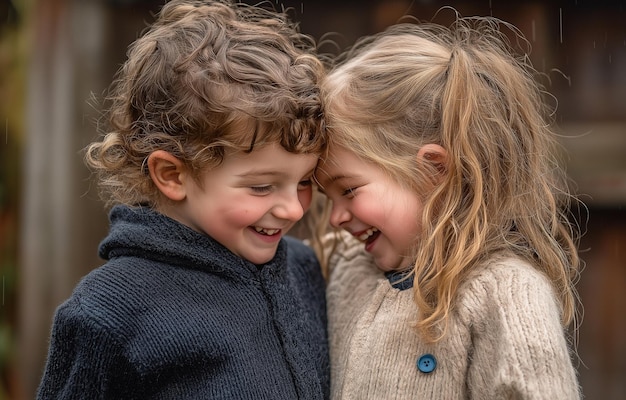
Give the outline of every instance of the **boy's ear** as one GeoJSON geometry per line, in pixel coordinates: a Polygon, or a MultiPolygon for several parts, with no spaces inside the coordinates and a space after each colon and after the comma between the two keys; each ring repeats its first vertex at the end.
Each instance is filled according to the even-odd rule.
{"type": "Polygon", "coordinates": [[[445,173],[448,167],[448,154],[445,148],[437,144],[430,143],[421,147],[417,155],[417,161],[429,163],[437,169],[441,173],[445,173]]]}
{"type": "Polygon", "coordinates": [[[181,176],[184,171],[184,164],[177,158],[171,154],[162,150],[157,150],[150,154],[147,162],[150,176],[157,187],[168,199],[175,201],[179,201],[185,199],[186,195],[185,188],[181,176]]]}

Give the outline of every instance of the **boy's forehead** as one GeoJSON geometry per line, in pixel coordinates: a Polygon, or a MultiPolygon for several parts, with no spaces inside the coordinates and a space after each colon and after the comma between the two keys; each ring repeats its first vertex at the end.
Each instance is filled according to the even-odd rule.
{"type": "Polygon", "coordinates": [[[295,120],[291,118],[278,118],[274,120],[265,120],[243,113],[239,113],[231,116],[224,129],[222,139],[233,147],[248,152],[252,152],[271,144],[278,143],[287,151],[295,154],[306,153],[316,153],[319,157],[326,147],[326,135],[321,125],[316,125],[310,120],[295,120]]]}
{"type": "Polygon", "coordinates": [[[256,148],[250,152],[238,151],[226,155],[221,165],[216,169],[211,171],[207,171],[210,175],[213,171],[219,175],[227,174],[238,180],[267,181],[299,180],[306,176],[310,176],[313,174],[317,164],[318,156],[313,154],[289,152],[276,143],[275,143],[256,148]]]}
{"type": "Polygon", "coordinates": [[[256,144],[251,150],[244,150],[235,148],[231,148],[226,151],[225,156],[233,161],[239,161],[251,163],[257,161],[259,166],[257,169],[262,169],[263,165],[279,163],[280,160],[287,158],[293,160],[305,160],[316,166],[319,158],[319,154],[308,152],[297,152],[288,150],[277,141],[264,141],[256,144]]]}
{"type": "Polygon", "coordinates": [[[263,124],[261,122],[254,119],[248,116],[235,116],[232,120],[227,123],[226,130],[229,136],[240,139],[237,141],[244,142],[250,142],[254,137],[258,135],[258,130],[265,130],[261,128],[263,124]]]}
{"type": "Polygon", "coordinates": [[[246,149],[243,151],[251,152],[273,143],[279,141],[281,136],[281,128],[277,122],[272,122],[262,121],[249,116],[238,116],[229,123],[226,129],[231,141],[239,148],[246,149]]]}

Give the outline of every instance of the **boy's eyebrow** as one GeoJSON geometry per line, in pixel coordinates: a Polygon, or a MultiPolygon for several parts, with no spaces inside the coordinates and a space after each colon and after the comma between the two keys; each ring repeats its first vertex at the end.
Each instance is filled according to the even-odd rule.
{"type": "Polygon", "coordinates": [[[238,177],[247,177],[268,176],[283,176],[288,175],[284,172],[273,170],[250,170],[236,175],[238,177]]]}
{"type": "MultiPolygon", "coordinates": [[[[276,176],[277,177],[287,177],[289,174],[283,171],[271,170],[253,169],[236,175],[238,177],[244,178],[245,177],[266,177],[264,176],[272,177],[276,176]]],[[[314,174],[315,166],[304,175],[310,175],[314,174]]]]}

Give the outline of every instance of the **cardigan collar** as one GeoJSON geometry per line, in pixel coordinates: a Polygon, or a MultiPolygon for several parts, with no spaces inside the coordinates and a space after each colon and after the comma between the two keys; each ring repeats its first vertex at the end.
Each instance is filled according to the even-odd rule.
{"type": "Polygon", "coordinates": [[[391,271],[385,272],[385,276],[388,280],[392,287],[401,290],[406,290],[412,288],[414,283],[414,275],[412,270],[405,271],[391,271]]]}

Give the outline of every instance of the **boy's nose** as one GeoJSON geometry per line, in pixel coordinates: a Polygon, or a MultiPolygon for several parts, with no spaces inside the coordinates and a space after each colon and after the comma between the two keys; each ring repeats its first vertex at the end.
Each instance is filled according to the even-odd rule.
{"type": "Polygon", "coordinates": [[[303,206],[300,201],[297,193],[291,194],[285,196],[279,206],[275,208],[274,214],[279,218],[288,220],[293,221],[297,221],[301,219],[304,214],[304,210],[303,206]]]}

